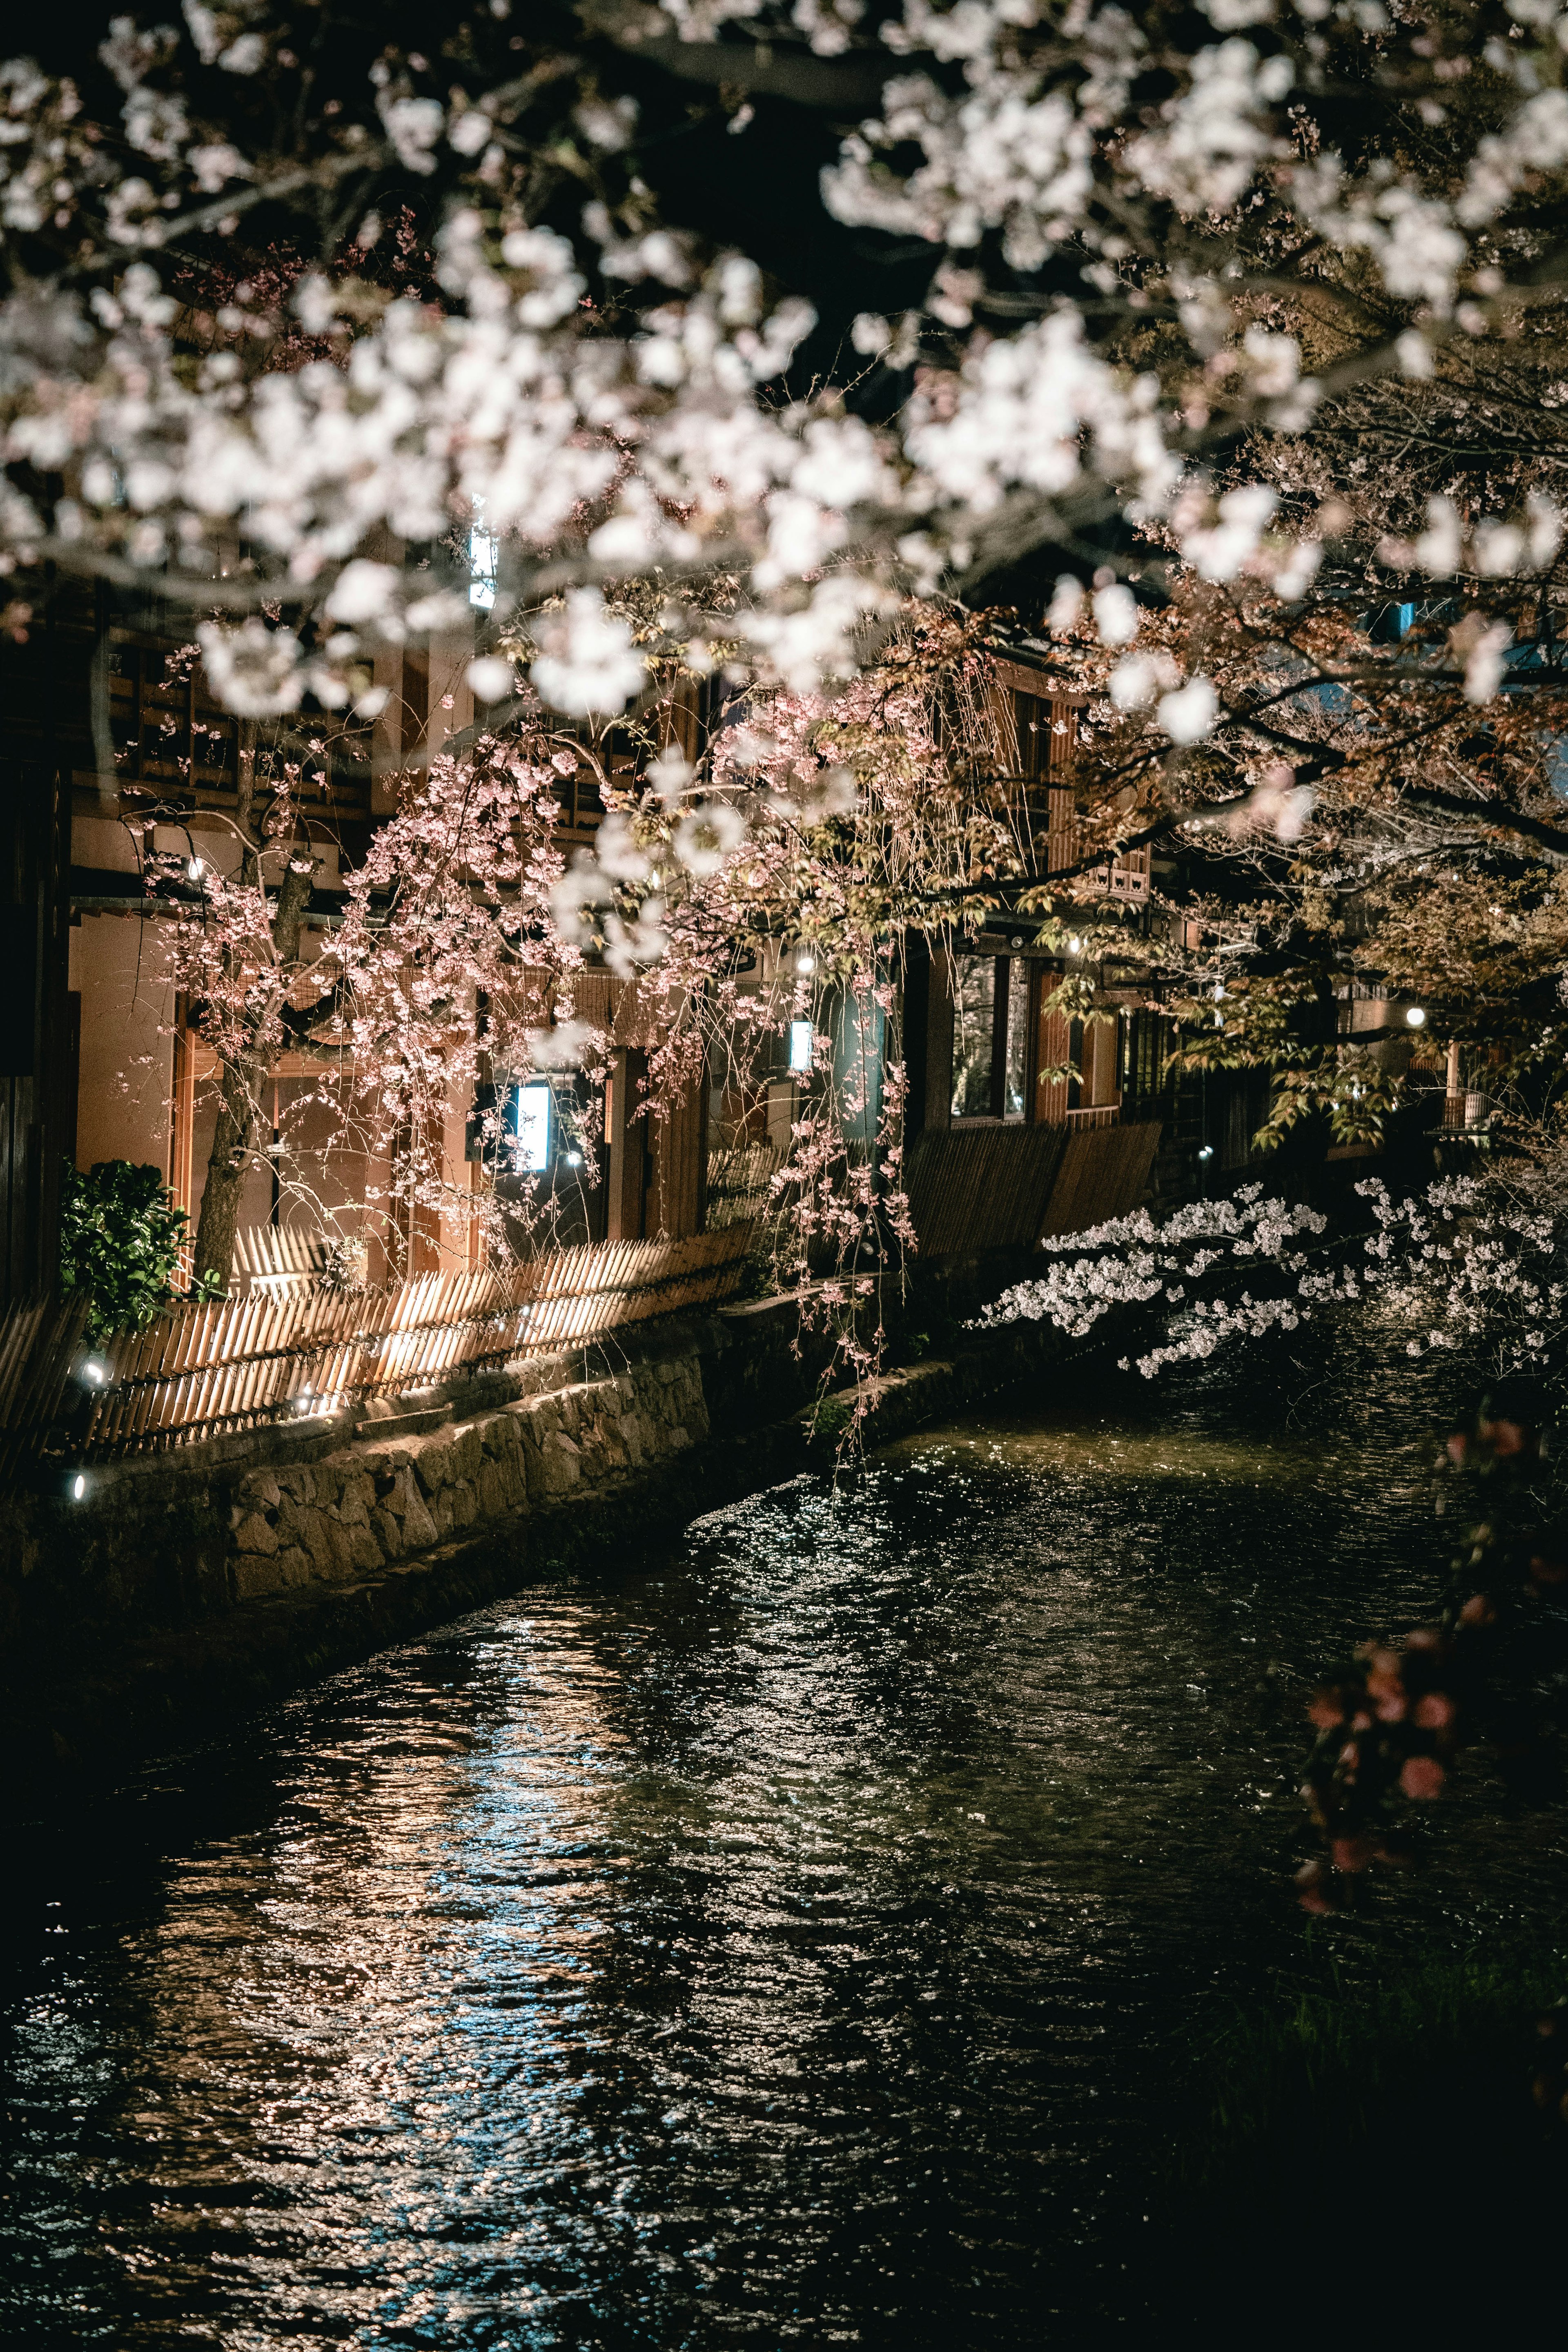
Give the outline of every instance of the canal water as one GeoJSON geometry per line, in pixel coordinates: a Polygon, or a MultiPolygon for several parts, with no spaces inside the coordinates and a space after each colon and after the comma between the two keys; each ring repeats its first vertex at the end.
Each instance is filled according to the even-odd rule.
{"type": "MultiPolygon", "coordinates": [[[[701,1521],[657,1559],[609,1559],[369,1663],[28,1835],[17,1870],[19,1946],[11,1992],[3,2303],[5,2339],[32,2346],[412,2347],[1048,2346],[1132,2340],[1148,2308],[1150,2232],[1194,2048],[1310,1958],[1288,1874],[1308,1847],[1296,1798],[1303,1677],[1338,1644],[1429,1612],[1437,1583],[1427,1484],[1439,1400],[1344,1343],[1332,1359],[1283,1349],[1157,1389],[1121,1379],[901,1443],[838,1484],[808,1477],[701,1521]]],[[[1460,1803],[1415,1879],[1382,1892],[1342,1944],[1351,1971],[1413,1936],[1462,1943],[1541,1911],[1541,1824],[1500,1837],[1460,1803]]]]}

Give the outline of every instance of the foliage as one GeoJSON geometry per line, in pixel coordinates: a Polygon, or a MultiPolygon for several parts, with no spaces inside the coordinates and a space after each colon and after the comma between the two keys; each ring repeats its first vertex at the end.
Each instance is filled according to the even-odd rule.
{"type": "Polygon", "coordinates": [[[1331,1959],[1320,1981],[1242,2010],[1192,2048],[1187,2106],[1195,2122],[1173,2148],[1173,2164],[1186,2188],[1213,2195],[1268,2169],[1293,2179],[1321,2157],[1338,2159],[1384,2118],[1389,2103],[1459,2061],[1494,2053],[1505,2076],[1511,2075],[1521,2122],[1533,2091],[1531,2013],[1552,2021],[1568,1972],[1568,1953],[1557,1949],[1483,1955],[1473,1950],[1456,1954],[1431,1951],[1385,1963],[1352,1983],[1331,1959]]]}
{"type": "Polygon", "coordinates": [[[816,1444],[842,1447],[856,1423],[856,1407],[848,1399],[839,1395],[825,1394],[816,1399],[811,1410],[809,1421],[809,1434],[816,1444]]]}
{"type": "Polygon", "coordinates": [[[1547,1507],[1537,1485],[1542,1452],[1541,1435],[1502,1402],[1481,1403],[1470,1425],[1452,1433],[1438,1462],[1446,1516],[1453,1519],[1447,1593],[1440,1619],[1394,1642],[1370,1643],[1329,1671],[1309,1708],[1319,1735],[1307,1768],[1303,1793],[1327,1845],[1326,1858],[1307,1864],[1298,1875],[1303,1906],[1326,1912],[1347,1901],[1362,1874],[1377,1864],[1404,1867],[1411,1856],[1397,1826],[1402,1801],[1427,1803],[1443,1794],[1463,1749],[1485,1744],[1495,1752],[1508,1780],[1523,1791],[1539,1779],[1547,1739],[1563,1727],[1554,1720],[1551,1694],[1568,1653],[1568,1544],[1544,1519],[1547,1507]]]}
{"type": "MultiPolygon", "coordinates": [[[[116,17],[84,86],[18,60],[7,67],[4,219],[14,354],[3,415],[14,474],[2,529],[13,564],[148,577],[202,620],[207,669],[235,709],[260,716],[363,697],[374,646],[441,624],[463,572],[386,562],[387,541],[454,549],[453,520],[481,511],[498,547],[497,612],[527,618],[534,686],[561,710],[617,714],[642,688],[631,627],[603,589],[724,582],[701,622],[709,659],[798,692],[850,674],[903,593],[963,595],[1036,549],[1092,570],[1132,527],[1153,532],[1198,578],[1300,598],[1318,571],[1499,580],[1537,572],[1555,551],[1552,503],[1521,463],[1480,467],[1476,485],[1505,508],[1431,518],[1418,495],[1331,503],[1316,484],[1352,469],[1366,403],[1384,419],[1425,404],[1433,496],[1448,478],[1436,455],[1467,365],[1503,381],[1555,321],[1559,272],[1551,226],[1568,154],[1563,55],[1546,10],[1449,1],[1417,18],[1302,5],[1039,13],[990,0],[948,11],[914,0],[882,14],[740,0],[515,20],[478,5],[415,46],[342,18],[301,57],[289,12],[252,4],[148,31],[116,17]],[[795,153],[812,229],[756,259],[732,248],[754,134],[795,149],[810,111],[846,131],[817,189],[795,153]],[[426,252],[405,251],[409,195],[417,191],[426,252]]],[[[1202,739],[1215,682],[1185,666],[1155,701],[1175,751],[1202,739]]],[[[1127,643],[1131,598],[1109,579],[1093,603],[1102,642],[1127,643]]]]}
{"type": "Polygon", "coordinates": [[[1053,1009],[1089,1015],[1104,963],[1178,1022],[1177,1066],[1271,1072],[1266,1145],[1307,1120],[1345,1143],[1377,1141],[1415,1062],[1454,1055],[1529,1144],[1557,1110],[1564,1073],[1560,978],[1568,951],[1554,745],[1568,730],[1559,647],[1568,472],[1559,214],[1568,170],[1568,57],[1549,8],[1453,0],[1420,15],[1290,4],[1038,12],[997,0],[858,9],[745,0],[514,17],[480,5],[418,29],[338,19],[302,59],[289,12],[253,0],[148,31],[115,17],[95,59],[5,68],[4,205],[6,626],[22,635],[61,570],[189,614],[209,683],[245,720],[235,868],[205,878],[184,927],[182,975],[220,1061],[221,1102],[198,1255],[223,1270],[277,1050],[305,1040],[332,1065],[317,1093],[338,1142],[390,1160],[386,1207],[445,1207],[436,1084],[563,1052],[578,960],[599,951],[646,1012],[648,1115],[660,1118],[720,1050],[749,1086],[781,1019],[811,1019],[815,1067],[775,1197],[793,1272],[820,1275],[853,1363],[868,1281],[910,1242],[900,1162],[897,961],[910,930],[955,935],[998,904],[1019,908],[1065,963],[1053,1009]],[[489,714],[409,782],[336,951],[315,971],[301,919],[318,857],[299,792],[339,727],[377,716],[379,657],[468,627],[472,530],[493,556],[472,686],[489,714]],[[1019,748],[983,688],[984,655],[1010,634],[1079,698],[1073,870],[1047,879],[1018,835],[1019,748]],[[596,847],[552,877],[535,772],[557,756],[609,767],[603,730],[620,723],[659,775],[614,791],[596,847]],[[762,139],[799,170],[811,230],[753,257],[731,243],[762,139]],[[1124,920],[1106,861],[1134,843],[1158,852],[1152,927],[1124,920]],[[672,756],[675,699],[704,694],[718,724],[690,766],[672,756]],[[969,613],[1007,593],[1018,609],[1005,631],[969,613]],[[813,115],[830,159],[799,163],[813,115]]]}
{"type": "Polygon", "coordinates": [[[120,1330],[142,1328],[177,1296],[172,1281],[184,1243],[188,1221],[184,1212],[174,1204],[158,1168],[116,1160],[96,1163],[85,1175],[67,1162],[62,1176],[60,1284],[66,1296],[86,1293],[90,1300],[87,1328],[89,1338],[100,1341],[120,1330]]]}

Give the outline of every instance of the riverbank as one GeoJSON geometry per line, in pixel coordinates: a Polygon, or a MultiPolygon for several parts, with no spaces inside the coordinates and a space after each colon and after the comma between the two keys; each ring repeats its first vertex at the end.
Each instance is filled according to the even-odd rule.
{"type": "Polygon", "coordinates": [[[1568,1998],[1568,1939],[1528,1925],[1507,1939],[1384,1953],[1375,1974],[1347,1981],[1331,1950],[1320,1955],[1316,1983],[1254,2001],[1178,2062],[1172,2093],[1183,2119],[1152,2203],[1157,2227],[1157,2271],[1170,2281],[1169,2309],[1205,2309],[1213,2341],[1251,2341],[1261,2326],[1281,2342],[1316,2341],[1331,2314],[1352,2312],[1361,2332],[1431,2331],[1439,2343],[1461,2327],[1481,2340],[1512,2326],[1530,2333],[1556,2294],[1563,2204],[1568,2189],[1568,2137],[1554,2101],[1532,2095],[1551,2051],[1538,2029],[1568,1998]]]}
{"type": "MultiPolygon", "coordinates": [[[[32,1495],[5,1507],[6,1760],[13,1779],[34,1790],[121,1770],[140,1757],[208,1733],[321,1677],[555,1573],[626,1560],[711,1510],[829,1463],[858,1402],[863,1442],[879,1444],[1031,1378],[1061,1352],[1056,1334],[1030,1325],[977,1336],[973,1344],[891,1369],[860,1391],[821,1391],[821,1352],[801,1347],[798,1311],[792,1301],[766,1300],[645,1327],[627,1339],[532,1361],[353,1418],[261,1429],[92,1470],[82,1499],[32,1495]]],[[[923,1304],[925,1320],[948,1330],[986,1276],[972,1269],[923,1304]]],[[[905,1353],[927,1344],[907,1311],[898,1327],[905,1353]]]]}

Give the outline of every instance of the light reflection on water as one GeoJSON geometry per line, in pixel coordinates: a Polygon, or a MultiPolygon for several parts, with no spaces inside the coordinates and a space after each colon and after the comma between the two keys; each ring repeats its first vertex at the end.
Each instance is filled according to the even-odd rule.
{"type": "MultiPolygon", "coordinates": [[[[700,1524],[665,1559],[549,1585],[343,1676],[37,1841],[15,2024],[7,2309],[27,2344],[588,2347],[851,2343],[979,2347],[1083,2342],[1137,2321],[1149,2159],[1172,2133],[1163,2053],[1173,2033],[1298,1953],[1302,1927],[1279,1889],[1301,1832],[1291,1797],[1300,1718],[1268,1712],[1266,1669],[1308,1670],[1329,1634],[1360,1633],[1428,1605],[1424,1405],[1384,1396],[1371,1416],[1331,1388],[1304,1428],[1254,1370],[1244,1385],[1201,1378],[1153,1423],[1148,1392],[921,1436],[889,1450],[837,1496],[806,1480],[700,1524]]],[[[1415,1892],[1402,1889],[1386,1929],[1473,1933],[1461,1821],[1415,1892]]],[[[1534,1862],[1492,1841],[1489,1902],[1528,1902],[1534,1862]]]]}

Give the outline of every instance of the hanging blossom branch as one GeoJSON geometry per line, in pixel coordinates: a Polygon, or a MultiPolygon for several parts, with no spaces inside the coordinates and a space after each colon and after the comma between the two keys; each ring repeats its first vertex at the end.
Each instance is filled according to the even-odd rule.
{"type": "Polygon", "coordinates": [[[1119,1366],[1151,1379],[1171,1363],[1203,1360],[1228,1341],[1293,1329],[1325,1307],[1376,1305],[1392,1318],[1417,1326],[1405,1344],[1412,1356],[1478,1342],[1497,1344],[1500,1370],[1541,1363],[1563,1327],[1568,1282],[1562,1278],[1562,1219],[1540,1198],[1500,1196],[1479,1179],[1454,1177],[1399,1202],[1378,1179],[1356,1186],[1373,1215],[1371,1234],[1324,1240],[1328,1220],[1308,1206],[1264,1198],[1260,1185],[1243,1186],[1232,1198],[1190,1204],[1159,1224],[1144,1211],[1042,1245],[1056,1261],[1044,1276],[1006,1290],[978,1319],[980,1328],[1026,1319],[1050,1321],[1072,1339],[1083,1339],[1115,1308],[1167,1309],[1169,1336],[1119,1366]],[[1238,1298],[1226,1292],[1241,1277],[1248,1282],[1238,1298]],[[1259,1274],[1274,1282],[1255,1296],[1259,1274]]]}

